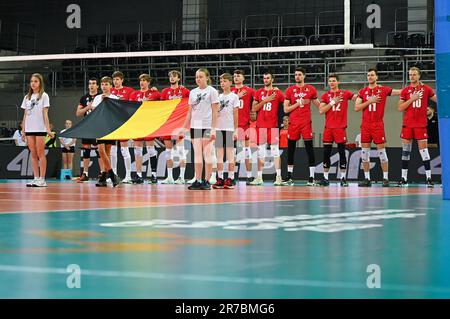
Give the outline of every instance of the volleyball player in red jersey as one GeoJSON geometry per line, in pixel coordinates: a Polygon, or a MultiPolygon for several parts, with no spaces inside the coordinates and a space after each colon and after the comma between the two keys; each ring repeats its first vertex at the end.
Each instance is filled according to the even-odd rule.
{"type": "Polygon", "coordinates": [[[437,102],[437,98],[432,88],[420,82],[421,70],[416,67],[409,68],[409,77],[410,83],[407,87],[403,88],[400,95],[400,99],[398,103],[398,110],[403,113],[403,125],[401,134],[402,142],[402,177],[398,184],[399,188],[408,186],[407,174],[413,138],[417,140],[420,154],[423,161],[426,173],[426,183],[428,187],[434,187],[431,177],[430,159],[427,142],[428,141],[427,126],[427,115],[428,99],[437,102]]]}
{"type": "Polygon", "coordinates": [[[389,187],[388,168],[388,158],[385,147],[386,140],[383,117],[384,118],[385,107],[388,96],[400,95],[400,90],[395,90],[386,86],[382,86],[377,83],[378,75],[376,68],[370,68],[367,74],[368,86],[359,91],[355,106],[356,111],[362,111],[361,134],[361,159],[363,166],[365,178],[359,185],[361,187],[371,187],[370,170],[370,149],[372,141],[376,145],[378,154],[383,172],[383,187],[389,187]]]}
{"type": "Polygon", "coordinates": [[[320,184],[322,186],[329,186],[329,179],[328,177],[331,164],[331,156],[333,141],[337,144],[339,153],[340,171],[341,174],[340,181],[341,186],[346,187],[349,185],[346,179],[347,160],[346,159],[345,146],[347,141],[346,132],[347,123],[348,103],[349,100],[356,100],[357,95],[349,91],[339,89],[339,79],[337,74],[330,74],[328,77],[328,82],[330,89],[321,96],[321,103],[319,107],[319,111],[321,114],[325,114],[325,126],[323,135],[324,153],[323,167],[324,171],[324,177],[320,184]]]}

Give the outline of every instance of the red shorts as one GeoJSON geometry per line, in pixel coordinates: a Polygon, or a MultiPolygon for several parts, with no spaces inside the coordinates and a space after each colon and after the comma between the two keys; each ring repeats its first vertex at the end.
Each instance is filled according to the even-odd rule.
{"type": "Polygon", "coordinates": [[[344,128],[326,128],[324,129],[323,138],[323,142],[326,143],[330,143],[334,142],[338,144],[347,142],[346,133],[346,129],[344,128]]]}
{"type": "Polygon", "coordinates": [[[265,143],[271,144],[278,144],[279,142],[279,129],[277,128],[257,128],[257,145],[261,145],[265,143]]]}
{"type": "Polygon", "coordinates": [[[305,140],[310,140],[313,138],[313,134],[311,122],[310,122],[306,124],[304,123],[298,123],[300,124],[290,123],[290,124],[288,128],[288,139],[291,140],[298,140],[302,137],[305,140]]]}
{"type": "Polygon", "coordinates": [[[428,139],[427,127],[417,127],[413,128],[403,127],[401,133],[400,137],[404,139],[412,139],[421,140],[428,139]]]}
{"type": "Polygon", "coordinates": [[[370,143],[373,141],[374,144],[381,144],[386,143],[386,137],[385,135],[384,124],[379,122],[374,122],[376,123],[365,124],[361,126],[361,143],[370,143]]]}
{"type": "Polygon", "coordinates": [[[239,126],[238,129],[238,136],[237,140],[242,141],[246,141],[250,139],[250,127],[248,123],[247,125],[243,126],[239,126]]]}

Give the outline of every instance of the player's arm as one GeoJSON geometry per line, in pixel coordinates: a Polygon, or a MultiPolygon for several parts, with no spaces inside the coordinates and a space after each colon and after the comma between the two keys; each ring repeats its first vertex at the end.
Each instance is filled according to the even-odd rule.
{"type": "Polygon", "coordinates": [[[325,114],[329,110],[335,105],[341,102],[342,100],[343,99],[339,96],[338,96],[334,98],[328,103],[328,104],[324,102],[321,102],[319,108],[319,113],[321,114],[325,114]]]}
{"type": "Polygon", "coordinates": [[[391,92],[390,96],[399,96],[401,94],[401,90],[399,89],[393,89],[391,92]]]}
{"type": "Polygon", "coordinates": [[[377,103],[381,101],[381,98],[377,96],[373,96],[370,98],[365,102],[362,101],[361,97],[358,96],[355,103],[355,111],[359,112],[360,111],[364,109],[369,105],[373,103],[377,103]]]}
{"type": "Polygon", "coordinates": [[[284,102],[284,111],[285,113],[289,113],[299,106],[301,104],[298,102],[291,105],[290,100],[286,99],[284,102]]]}
{"type": "Polygon", "coordinates": [[[76,111],[76,116],[79,117],[83,116],[90,110],[92,110],[92,101],[85,107],[82,106],[84,105],[79,104],[76,111]]]}
{"type": "Polygon", "coordinates": [[[212,106],[212,114],[211,133],[211,139],[215,139],[216,135],[217,117],[218,117],[219,103],[212,103],[211,108],[212,106]]]}
{"type": "Polygon", "coordinates": [[[398,111],[402,112],[403,111],[407,109],[413,102],[420,99],[421,97],[420,93],[414,92],[408,100],[406,100],[400,99],[398,103],[398,111]]]}
{"type": "Polygon", "coordinates": [[[434,95],[430,98],[433,102],[437,103],[437,95],[436,94],[434,95]]]}
{"type": "Polygon", "coordinates": [[[351,98],[352,101],[356,101],[358,97],[358,94],[353,94],[351,98]]]}
{"type": "Polygon", "coordinates": [[[273,101],[276,97],[276,93],[274,92],[268,97],[259,102],[253,101],[252,111],[256,112],[260,110],[259,109],[269,102],[273,101]]]}
{"type": "Polygon", "coordinates": [[[317,98],[314,99],[310,101],[312,102],[310,103],[314,104],[317,109],[319,109],[320,105],[320,100],[317,98]]]}

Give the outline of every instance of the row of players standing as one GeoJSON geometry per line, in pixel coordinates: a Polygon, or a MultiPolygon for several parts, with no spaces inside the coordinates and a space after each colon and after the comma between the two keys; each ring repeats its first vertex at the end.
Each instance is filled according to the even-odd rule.
{"type": "MultiPolygon", "coordinates": [[[[372,142],[376,145],[383,171],[383,186],[389,186],[388,167],[388,158],[385,147],[384,111],[388,96],[400,95],[398,110],[404,112],[402,131],[402,177],[397,186],[408,186],[407,174],[413,138],[417,140],[426,171],[426,184],[432,187],[429,153],[427,147],[427,121],[426,112],[429,98],[436,102],[436,96],[430,87],[420,82],[420,70],[414,67],[409,70],[409,85],[400,91],[378,84],[377,69],[370,69],[367,74],[368,86],[355,93],[340,89],[338,75],[330,74],[328,78],[329,90],[323,94],[319,100],[316,89],[305,81],[306,71],[299,66],[295,72],[295,83],[284,92],[272,86],[274,78],[270,71],[263,75],[264,87],[256,91],[244,84],[245,76],[243,70],[236,70],[233,75],[224,74],[219,78],[223,93],[219,95],[212,86],[209,71],[200,68],[196,73],[197,88],[190,92],[179,84],[182,75],[176,70],[169,72],[170,87],[160,92],[155,88],[150,88],[150,77],[146,74],[140,75],[140,91],[123,86],[124,75],[116,71],[111,78],[105,76],[102,80],[102,95],[96,98],[95,79],[89,82],[89,93],[81,98],[77,116],[86,115],[106,96],[135,101],[169,99],[189,97],[189,112],[184,126],[177,135],[183,136],[190,126],[195,158],[195,177],[190,182],[189,189],[211,189],[210,180],[212,172],[214,141],[217,149],[218,177],[212,188],[234,188],[234,140],[241,141],[244,151],[248,185],[263,185],[262,172],[268,143],[275,163],[276,175],[274,185],[293,185],[294,158],[297,141],[302,137],[308,157],[310,175],[308,185],[329,186],[328,176],[333,143],[336,143],[340,157],[340,186],[347,186],[345,149],[348,106],[350,100],[355,101],[355,111],[362,111],[361,137],[362,147],[361,156],[365,177],[360,186],[371,186],[369,163],[370,146],[372,142]],[[320,113],[325,115],[323,164],[324,170],[323,179],[317,183],[315,179],[315,160],[312,140],[313,136],[311,114],[311,104],[317,107],[320,113]],[[288,174],[283,180],[281,176],[278,125],[278,109],[281,104],[290,118],[288,133],[288,174]],[[257,177],[252,177],[250,138],[251,133],[256,134],[258,164],[257,177]],[[223,148],[227,149],[228,179],[223,179],[223,148]],[[251,111],[257,112],[255,133],[250,127],[251,111]],[[205,177],[202,179],[203,159],[205,160],[205,177]]],[[[180,177],[175,181],[172,176],[173,160],[173,137],[163,137],[167,152],[168,176],[164,183],[185,183],[184,177],[186,158],[182,138],[175,139],[180,160],[180,177]]],[[[124,182],[142,183],[142,141],[134,141],[137,174],[131,179],[131,159],[127,141],[121,141],[121,151],[125,162],[126,174],[124,182]]],[[[147,151],[150,155],[151,171],[151,182],[156,183],[156,152],[153,141],[147,141],[147,151]]],[[[87,179],[87,166],[89,162],[89,148],[96,140],[83,140],[84,174],[80,180],[87,179]]],[[[106,168],[101,166],[103,176],[96,185],[106,186],[106,168]]],[[[117,158],[110,160],[113,164],[112,171],[116,173],[117,158]]],[[[114,179],[113,173],[109,176],[114,179]]]]}

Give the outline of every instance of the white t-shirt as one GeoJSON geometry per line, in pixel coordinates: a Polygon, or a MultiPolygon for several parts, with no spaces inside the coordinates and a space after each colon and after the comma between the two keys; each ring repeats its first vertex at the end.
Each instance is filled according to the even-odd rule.
{"type": "MultiPolygon", "coordinates": [[[[93,109],[95,109],[103,100],[102,94],[100,94],[95,97],[92,104],[93,109]]],[[[119,97],[113,94],[110,94],[108,97],[108,98],[113,99],[119,99],[119,97]]]]}
{"type": "Polygon", "coordinates": [[[38,101],[39,94],[37,93],[32,94],[31,99],[29,99],[25,96],[22,103],[21,108],[25,110],[26,114],[25,132],[40,132],[44,133],[48,131],[45,126],[43,109],[46,107],[50,106],[49,98],[48,94],[44,92],[38,101]]]}
{"type": "Polygon", "coordinates": [[[204,89],[196,88],[191,91],[189,97],[189,104],[192,108],[191,119],[190,127],[196,129],[211,129],[212,119],[212,109],[211,105],[215,103],[219,103],[218,93],[217,90],[210,86],[208,86],[204,89]]]}
{"type": "Polygon", "coordinates": [[[27,146],[27,142],[22,140],[20,131],[18,130],[16,130],[13,135],[13,137],[17,142],[17,146],[27,146]]]}
{"type": "Polygon", "coordinates": [[[238,95],[232,92],[228,93],[230,94],[224,95],[223,93],[219,95],[219,107],[217,123],[217,130],[228,131],[234,131],[234,109],[240,107],[240,101],[238,95]]]}
{"type": "MultiPolygon", "coordinates": [[[[73,143],[71,142],[76,142],[76,139],[70,138],[66,138],[62,137],[60,138],[61,142],[61,148],[65,148],[63,144],[67,145],[73,143]]],[[[64,129],[59,132],[62,133],[66,131],[68,129],[64,129]]],[[[72,145],[72,146],[76,146],[74,145],[76,144],[72,145]]]]}

